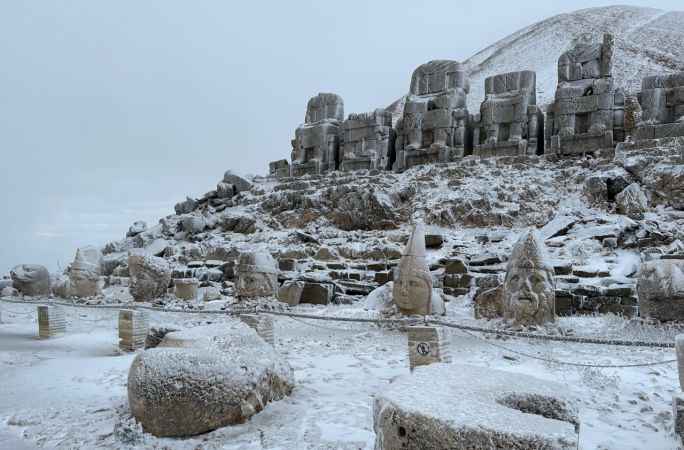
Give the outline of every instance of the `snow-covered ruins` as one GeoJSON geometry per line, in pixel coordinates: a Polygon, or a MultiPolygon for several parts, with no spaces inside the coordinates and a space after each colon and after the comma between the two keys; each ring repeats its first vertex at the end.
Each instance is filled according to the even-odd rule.
{"type": "Polygon", "coordinates": [[[342,96],[321,92],[307,100],[304,123],[294,129],[290,157],[269,163],[269,175],[246,178],[228,170],[202,198],[185,198],[155,225],[137,221],[116,242],[79,248],[64,273],[52,273],[38,261],[22,261],[0,281],[0,439],[10,448],[323,449],[672,449],[684,446],[684,200],[684,61],[637,50],[640,28],[661,21],[684,36],[684,14],[617,7],[584,11],[540,23],[515,34],[509,45],[517,45],[563,20],[594,24],[568,33],[564,49],[553,54],[553,80],[520,57],[488,65],[505,50],[502,43],[467,61],[437,60],[426,62],[407,75],[409,93],[389,107],[345,116],[342,96]]]}

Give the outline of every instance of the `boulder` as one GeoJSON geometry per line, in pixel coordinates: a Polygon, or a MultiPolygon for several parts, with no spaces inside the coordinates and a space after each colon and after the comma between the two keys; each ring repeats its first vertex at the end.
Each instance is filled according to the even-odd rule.
{"type": "Polygon", "coordinates": [[[399,219],[397,202],[384,192],[376,191],[362,191],[345,186],[331,189],[325,194],[331,205],[331,221],[339,228],[345,230],[377,230],[397,228],[399,219]]]}
{"type": "Polygon", "coordinates": [[[616,204],[618,212],[636,220],[643,219],[645,213],[648,207],[648,201],[645,194],[641,189],[638,183],[632,183],[616,196],[616,204]]]}
{"type": "Polygon", "coordinates": [[[473,301],[474,303],[474,315],[476,319],[484,318],[489,319],[500,318],[504,316],[503,299],[503,284],[498,287],[492,288],[481,291],[477,293],[473,301]]]}
{"type": "Polygon", "coordinates": [[[223,182],[217,184],[216,195],[219,198],[230,198],[234,196],[236,192],[235,186],[231,184],[223,182]]]}
{"type": "Polygon", "coordinates": [[[662,321],[684,321],[684,260],[670,259],[657,259],[642,263],[639,272],[637,286],[640,310],[642,316],[662,321]]]}
{"type": "Polygon", "coordinates": [[[195,200],[187,196],[185,201],[177,203],[174,208],[177,216],[178,215],[188,214],[196,210],[198,206],[198,202],[195,200]]]}
{"type": "Polygon", "coordinates": [[[302,293],[304,289],[305,283],[302,281],[287,280],[289,281],[285,281],[278,291],[278,299],[282,302],[286,303],[291,306],[297,306],[300,302],[302,293]]]}
{"type": "Polygon", "coordinates": [[[75,257],[68,271],[70,284],[69,292],[71,296],[80,297],[88,297],[100,295],[102,292],[102,284],[100,281],[100,276],[102,272],[102,254],[96,247],[90,246],[78,248],[75,257]]]}
{"type": "Polygon", "coordinates": [[[576,399],[569,393],[567,386],[541,380],[527,375],[459,364],[432,364],[416,368],[412,373],[397,378],[375,397],[373,410],[376,450],[415,449],[441,449],[464,450],[478,449],[573,450],[577,448],[579,425],[576,399]]]}
{"type": "Polygon", "coordinates": [[[144,248],[150,255],[155,256],[162,256],[169,245],[169,241],[159,238],[153,241],[144,248]]]}
{"type": "Polygon", "coordinates": [[[0,290],[0,296],[3,297],[16,297],[19,295],[19,291],[13,287],[11,286],[7,286],[0,290]]]}
{"type": "Polygon", "coordinates": [[[244,252],[240,254],[237,262],[236,269],[237,280],[236,287],[236,293],[238,297],[243,298],[265,297],[276,296],[278,291],[278,284],[277,280],[278,272],[276,261],[268,252],[254,251],[252,252],[244,252]]]}
{"type": "Polygon", "coordinates": [[[339,259],[339,255],[336,250],[327,246],[320,246],[313,258],[320,261],[334,261],[339,259]]]}
{"type": "Polygon", "coordinates": [[[45,296],[50,294],[50,278],[48,270],[43,265],[28,264],[24,264],[14,267],[10,273],[13,283],[13,287],[18,290],[21,294],[28,296],[45,296]]]}
{"type": "Polygon", "coordinates": [[[223,178],[223,183],[225,183],[234,186],[235,193],[238,193],[248,191],[252,188],[252,184],[250,182],[239,176],[234,174],[230,171],[226,171],[223,178]]]}
{"type": "Polygon", "coordinates": [[[389,282],[373,290],[365,299],[365,309],[373,311],[378,311],[384,313],[390,313],[395,309],[393,301],[393,282],[389,282]]]}
{"type": "Polygon", "coordinates": [[[429,232],[425,234],[425,242],[426,248],[434,249],[435,248],[439,248],[443,245],[444,239],[442,234],[434,232],[429,232]]]}
{"type": "Polygon", "coordinates": [[[254,217],[242,214],[226,213],[221,217],[219,222],[221,227],[226,231],[244,234],[250,234],[256,232],[256,221],[254,217]]]}
{"type": "Polygon", "coordinates": [[[467,274],[468,270],[467,266],[463,259],[455,258],[454,259],[450,259],[446,261],[445,266],[445,274],[467,274]]]}
{"type": "Polygon", "coordinates": [[[226,323],[196,327],[188,330],[166,334],[159,346],[140,353],[133,361],[128,376],[128,397],[132,414],[147,432],[159,437],[183,437],[197,435],[229,425],[243,423],[264,408],[269,402],[282,399],[293,391],[294,379],[291,367],[257,333],[242,322],[231,321],[226,323]]]}
{"type": "Polygon", "coordinates": [[[102,275],[107,276],[112,275],[117,267],[123,266],[127,266],[128,252],[116,252],[104,255],[101,262],[101,269],[102,275]]]}
{"type": "Polygon", "coordinates": [[[161,258],[149,255],[143,250],[133,250],[129,253],[128,262],[129,271],[131,279],[129,289],[131,294],[136,301],[146,301],[164,296],[170,283],[172,271],[167,261],[161,258]]]}
{"type": "Polygon", "coordinates": [[[660,164],[654,168],[653,173],[654,189],[656,193],[656,197],[664,203],[671,205],[674,209],[684,210],[684,165],[660,164]]]}
{"type": "Polygon", "coordinates": [[[147,225],[145,221],[136,221],[130,226],[128,231],[127,233],[127,237],[133,237],[147,230],[147,225]]]}
{"type": "Polygon", "coordinates": [[[326,305],[332,302],[335,291],[334,285],[326,283],[305,282],[303,290],[300,299],[300,303],[316,304],[321,305],[326,305]]]}
{"type": "Polygon", "coordinates": [[[183,231],[191,235],[200,233],[204,231],[207,227],[207,223],[206,219],[202,216],[193,215],[189,215],[182,218],[181,225],[182,231],[183,231]]]}

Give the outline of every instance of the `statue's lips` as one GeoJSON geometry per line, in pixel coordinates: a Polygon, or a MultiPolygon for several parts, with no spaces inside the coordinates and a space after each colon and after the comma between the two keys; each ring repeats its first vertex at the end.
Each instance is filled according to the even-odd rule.
{"type": "Polygon", "coordinates": [[[519,297],[518,299],[518,303],[519,302],[533,303],[533,299],[530,297],[519,297]]]}

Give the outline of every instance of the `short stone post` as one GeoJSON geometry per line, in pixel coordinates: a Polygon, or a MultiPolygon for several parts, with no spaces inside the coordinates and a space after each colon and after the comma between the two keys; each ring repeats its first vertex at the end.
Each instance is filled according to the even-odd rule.
{"type": "Polygon", "coordinates": [[[450,360],[447,349],[447,344],[443,329],[429,326],[411,326],[407,328],[408,330],[408,348],[410,369],[412,370],[418,366],[427,365],[440,362],[449,362],[450,360]]]}
{"type": "MultiPolygon", "coordinates": [[[[684,446],[684,394],[680,392],[673,395],[673,411],[674,433],[680,447],[684,446]]],[[[684,334],[680,334],[675,337],[675,343],[680,389],[684,392],[684,334]]]]}
{"type": "Polygon", "coordinates": [[[268,343],[274,346],[273,318],[268,316],[256,314],[241,314],[239,317],[243,322],[256,331],[258,335],[268,343]]]}
{"type": "Polygon", "coordinates": [[[38,332],[39,338],[46,339],[66,333],[66,321],[64,311],[61,307],[55,306],[41,305],[37,307],[38,317],[38,324],[39,328],[38,332]]]}
{"type": "Polygon", "coordinates": [[[193,278],[186,278],[182,279],[174,279],[175,290],[175,294],[177,298],[185,300],[196,300],[198,295],[199,281],[193,278]]]}
{"type": "Polygon", "coordinates": [[[145,343],[148,332],[149,326],[147,315],[144,311],[132,310],[120,310],[118,326],[119,334],[119,348],[123,351],[131,352],[145,347],[145,343]]]}

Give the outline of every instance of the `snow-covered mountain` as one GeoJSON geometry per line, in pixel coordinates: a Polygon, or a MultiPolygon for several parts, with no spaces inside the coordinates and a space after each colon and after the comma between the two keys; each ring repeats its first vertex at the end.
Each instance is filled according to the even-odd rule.
{"type": "MultiPolygon", "coordinates": [[[[542,105],[552,101],[555,93],[558,57],[568,48],[574,39],[584,33],[594,34],[599,40],[604,31],[614,34],[616,44],[613,73],[617,85],[631,92],[639,91],[642,78],[649,75],[684,70],[684,12],[666,11],[650,8],[627,6],[611,6],[579,10],[554,16],[524,28],[485,48],[465,61],[470,70],[471,91],[468,97],[469,110],[477,112],[484,97],[484,78],[509,71],[534,70],[537,74],[538,103],[542,105]]],[[[388,108],[397,114],[403,103],[398,100],[388,108]]]]}

